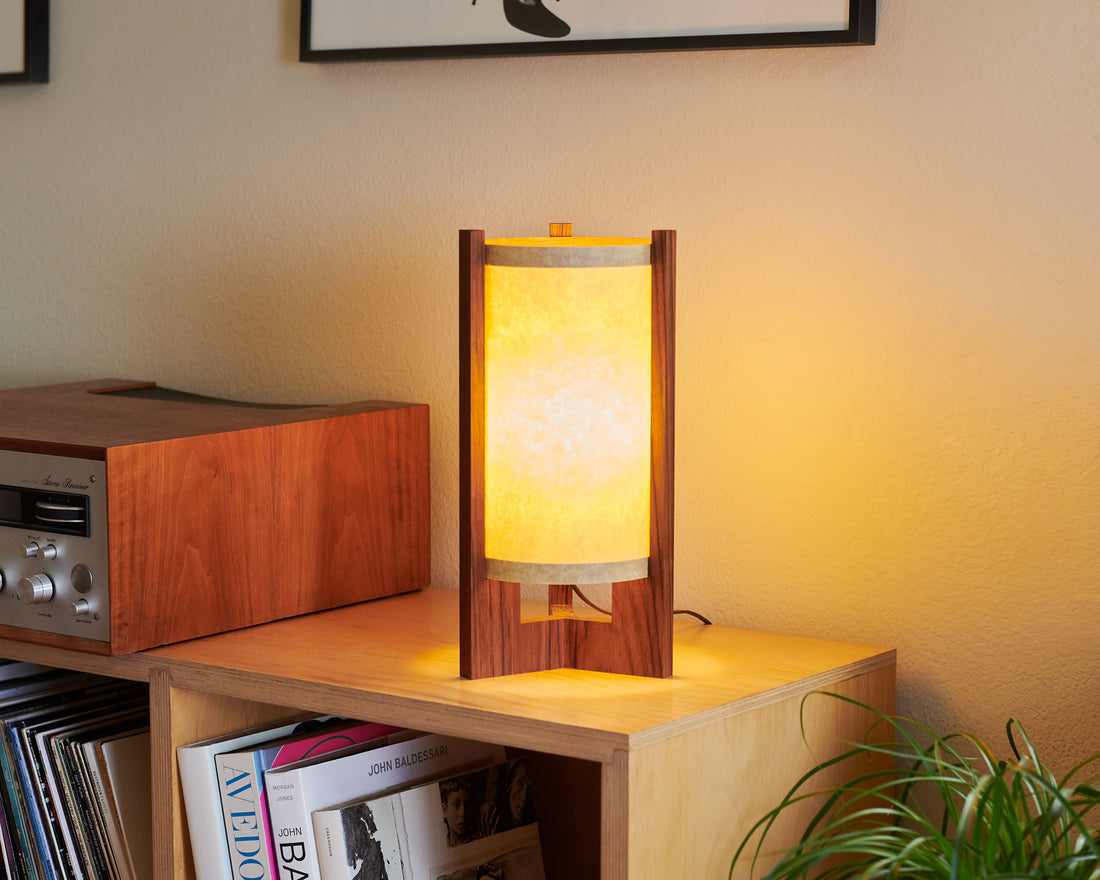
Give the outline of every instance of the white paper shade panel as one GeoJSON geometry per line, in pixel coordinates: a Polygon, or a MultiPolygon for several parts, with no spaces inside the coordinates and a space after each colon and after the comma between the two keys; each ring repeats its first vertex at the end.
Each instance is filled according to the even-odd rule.
{"type": "Polygon", "coordinates": [[[485,551],[490,577],[511,582],[577,584],[630,580],[647,576],[649,548],[651,333],[651,271],[647,239],[498,239],[486,242],[485,313],[485,551]]]}

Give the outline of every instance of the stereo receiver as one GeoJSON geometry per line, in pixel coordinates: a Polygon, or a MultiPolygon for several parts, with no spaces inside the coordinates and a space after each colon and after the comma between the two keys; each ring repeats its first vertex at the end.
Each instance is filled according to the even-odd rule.
{"type": "Polygon", "coordinates": [[[278,406],[246,404],[168,390],[151,383],[110,379],[0,391],[0,637],[105,654],[119,654],[425,587],[430,580],[429,415],[427,405],[375,401],[317,406],[278,406]]]}

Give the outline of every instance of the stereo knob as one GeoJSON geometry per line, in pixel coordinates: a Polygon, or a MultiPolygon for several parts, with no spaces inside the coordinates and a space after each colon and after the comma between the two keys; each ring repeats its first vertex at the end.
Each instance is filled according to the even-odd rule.
{"type": "Polygon", "coordinates": [[[51,560],[57,557],[58,551],[55,545],[51,544],[40,545],[33,541],[21,547],[26,557],[37,557],[42,559],[51,560]]]}
{"type": "Polygon", "coordinates": [[[53,583],[49,576],[43,573],[39,573],[22,578],[17,585],[17,598],[25,604],[38,604],[48,602],[53,597],[54,589],[53,583]]]}
{"type": "Polygon", "coordinates": [[[0,569],[0,591],[4,590],[5,583],[4,574],[2,569],[0,569]]]}
{"type": "Polygon", "coordinates": [[[91,614],[92,608],[91,604],[87,599],[81,598],[72,603],[71,607],[74,616],[79,617],[87,616],[91,614]]]}

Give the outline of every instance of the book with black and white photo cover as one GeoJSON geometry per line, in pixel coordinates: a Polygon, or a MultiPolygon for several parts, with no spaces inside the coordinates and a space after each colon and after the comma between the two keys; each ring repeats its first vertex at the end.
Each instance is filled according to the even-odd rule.
{"type": "Polygon", "coordinates": [[[214,761],[219,782],[221,809],[234,880],[269,880],[277,875],[273,857],[273,845],[263,775],[266,770],[287,765],[310,757],[328,754],[400,732],[403,728],[378,723],[333,719],[319,722],[313,727],[304,726],[292,735],[243,749],[216,754],[214,761]]]}
{"type": "Polygon", "coordinates": [[[265,779],[280,880],[318,880],[319,870],[312,820],[312,812],[463,770],[492,765],[504,761],[506,756],[502,746],[438,734],[426,734],[378,748],[355,749],[331,759],[313,759],[266,772],[265,779]]]}
{"type": "MultiPolygon", "coordinates": [[[[235,750],[291,734],[303,724],[309,725],[319,717],[302,714],[286,720],[259,725],[178,747],[176,753],[187,825],[197,880],[231,880],[231,866],[220,804],[220,794],[214,758],[220,752],[235,750]]],[[[319,716],[326,719],[334,716],[319,716]]]]}
{"type": "Polygon", "coordinates": [[[520,759],[424,783],[410,788],[312,814],[319,853],[320,880],[478,880],[545,880],[533,794],[527,759],[520,759]]]}

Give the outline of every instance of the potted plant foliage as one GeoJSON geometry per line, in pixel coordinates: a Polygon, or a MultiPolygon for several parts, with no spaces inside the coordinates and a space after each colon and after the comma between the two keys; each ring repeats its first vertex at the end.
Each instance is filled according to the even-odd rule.
{"type": "Polygon", "coordinates": [[[999,760],[979,738],[963,733],[939,735],[914,721],[883,713],[852,700],[832,694],[824,696],[860,705],[875,718],[866,741],[806,772],[778,806],[759,820],[736,851],[730,873],[747,862],[755,879],[763,862],[770,866],[762,879],[861,880],[875,878],[928,878],[932,880],[973,880],[977,878],[1066,878],[1070,880],[1100,880],[1100,803],[1100,753],[1090,756],[1059,780],[1044,766],[1023,727],[1013,719],[1006,725],[1011,756],[999,760]],[[769,831],[795,811],[811,816],[798,843],[777,853],[768,848],[769,831]],[[858,768],[850,781],[835,786],[819,784],[841,764],[858,768]]]}

